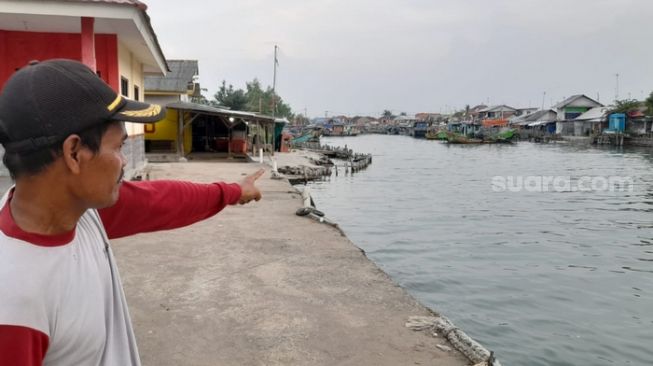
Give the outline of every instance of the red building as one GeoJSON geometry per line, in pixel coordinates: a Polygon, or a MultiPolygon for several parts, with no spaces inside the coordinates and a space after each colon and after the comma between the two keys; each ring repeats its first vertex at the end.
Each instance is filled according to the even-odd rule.
{"type": "MultiPolygon", "coordinates": [[[[132,99],[144,100],[144,74],[164,75],[169,70],[146,11],[147,5],[136,0],[67,0],[33,1],[4,0],[0,9],[0,91],[11,74],[32,60],[44,60],[56,58],[65,58],[79,60],[91,68],[115,90],[132,99]]],[[[128,169],[132,174],[144,164],[144,146],[142,125],[128,124],[127,128],[130,138],[126,144],[125,152],[129,159],[128,169]]]]}

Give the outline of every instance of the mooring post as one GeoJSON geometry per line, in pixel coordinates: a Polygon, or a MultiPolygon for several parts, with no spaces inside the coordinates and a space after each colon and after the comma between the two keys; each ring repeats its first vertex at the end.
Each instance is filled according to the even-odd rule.
{"type": "Polygon", "coordinates": [[[309,207],[311,206],[310,187],[306,186],[305,186],[303,191],[302,192],[303,203],[304,207],[309,207]]]}

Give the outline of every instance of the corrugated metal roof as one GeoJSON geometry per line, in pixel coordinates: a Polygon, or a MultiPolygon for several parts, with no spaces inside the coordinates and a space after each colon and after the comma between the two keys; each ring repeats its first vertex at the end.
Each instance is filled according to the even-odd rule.
{"type": "Polygon", "coordinates": [[[590,109],[584,113],[578,116],[575,120],[594,121],[600,121],[606,118],[609,108],[605,107],[595,107],[590,109]]]}
{"type": "Polygon", "coordinates": [[[480,110],[479,112],[491,112],[510,111],[516,111],[518,110],[514,108],[506,105],[498,105],[494,106],[491,106],[480,110]]]}
{"type": "Polygon", "coordinates": [[[188,84],[193,82],[193,77],[199,73],[197,60],[167,60],[168,67],[170,71],[166,76],[145,76],[145,91],[169,92],[186,93],[188,88],[188,84]]]}
{"type": "Polygon", "coordinates": [[[207,105],[179,101],[166,104],[166,107],[169,108],[199,112],[214,115],[223,115],[238,117],[247,119],[248,118],[272,122],[276,119],[273,117],[250,112],[232,110],[214,107],[207,105]]]}
{"type": "Polygon", "coordinates": [[[555,119],[556,112],[552,110],[540,110],[538,111],[530,114],[526,116],[525,120],[530,121],[554,121],[555,119]],[[546,116],[550,114],[552,115],[550,116],[546,116]]]}
{"type": "Polygon", "coordinates": [[[595,103],[599,106],[602,106],[602,104],[591,98],[590,98],[583,94],[579,94],[577,95],[573,95],[558,103],[551,108],[558,109],[559,109],[564,107],[572,103],[578,99],[583,98],[585,98],[595,103]]]}
{"type": "Polygon", "coordinates": [[[526,115],[522,115],[515,118],[511,119],[510,123],[516,125],[526,126],[525,125],[531,126],[534,122],[539,123],[545,123],[554,122],[556,119],[556,112],[547,108],[546,110],[540,110],[526,115]]]}
{"type": "Polygon", "coordinates": [[[404,116],[399,116],[394,119],[396,121],[409,121],[417,119],[413,116],[406,115],[404,116]]]}

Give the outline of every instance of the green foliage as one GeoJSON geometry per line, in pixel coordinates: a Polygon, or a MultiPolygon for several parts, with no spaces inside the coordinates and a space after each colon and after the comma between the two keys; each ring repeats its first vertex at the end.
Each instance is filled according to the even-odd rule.
{"type": "Polygon", "coordinates": [[[294,115],[290,106],[284,102],[281,98],[273,92],[272,88],[268,86],[264,91],[259,81],[256,77],[250,82],[246,82],[246,90],[238,89],[234,89],[232,85],[227,86],[224,80],[221,86],[210,104],[226,106],[233,110],[247,111],[259,113],[266,115],[278,117],[292,119],[294,115]],[[276,100],[276,111],[273,111],[276,100]]]}
{"type": "Polygon", "coordinates": [[[244,110],[247,104],[247,97],[242,89],[234,89],[233,85],[226,86],[226,82],[224,79],[218,91],[214,96],[215,104],[225,106],[233,110],[244,110]]]}
{"type": "Polygon", "coordinates": [[[389,110],[384,110],[382,114],[382,118],[391,119],[392,119],[396,116],[389,110]]]}
{"type": "Polygon", "coordinates": [[[609,114],[616,113],[626,113],[630,111],[634,110],[640,107],[641,103],[638,101],[634,99],[625,99],[623,100],[619,100],[615,101],[615,106],[610,109],[609,114]]]}
{"type": "Polygon", "coordinates": [[[248,111],[255,111],[260,113],[264,113],[264,111],[271,111],[270,105],[271,100],[268,99],[261,87],[259,80],[255,78],[250,82],[246,82],[246,94],[248,99],[247,106],[248,111]]]}
{"type": "Polygon", "coordinates": [[[653,116],[653,92],[651,92],[647,99],[644,102],[647,108],[646,113],[649,116],[653,116]]]}

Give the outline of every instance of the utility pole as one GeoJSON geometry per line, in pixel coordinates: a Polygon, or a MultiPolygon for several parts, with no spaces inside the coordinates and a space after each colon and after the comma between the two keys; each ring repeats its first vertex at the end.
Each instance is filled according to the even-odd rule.
{"type": "Polygon", "coordinates": [[[325,111],[325,118],[328,118],[328,112],[330,111],[326,110],[325,111]]]}
{"type": "Polygon", "coordinates": [[[541,109],[544,110],[545,99],[546,95],[546,91],[544,91],[543,94],[542,102],[542,106],[541,109]]]}
{"type": "Polygon", "coordinates": [[[272,87],[273,94],[272,96],[273,100],[272,117],[275,117],[276,111],[276,77],[278,62],[277,57],[277,53],[278,47],[276,44],[274,47],[274,58],[273,79],[273,89],[272,87]]]}
{"type": "Polygon", "coordinates": [[[615,101],[618,101],[619,99],[619,73],[616,73],[615,76],[616,80],[615,95],[615,101]]]}

